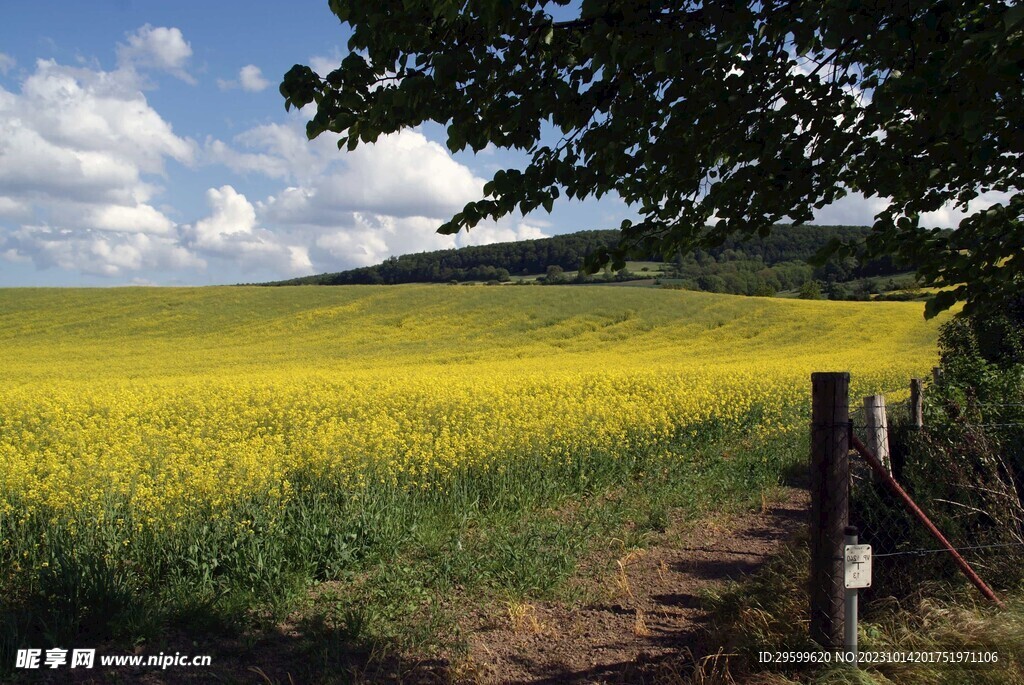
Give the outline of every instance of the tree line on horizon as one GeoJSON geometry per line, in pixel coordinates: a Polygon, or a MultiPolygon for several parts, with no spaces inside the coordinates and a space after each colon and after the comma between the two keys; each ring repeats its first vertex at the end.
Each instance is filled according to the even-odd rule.
{"type": "MultiPolygon", "coordinates": [[[[672,281],[671,285],[688,289],[750,295],[769,295],[782,290],[796,290],[815,282],[828,294],[842,293],[834,299],[847,299],[852,294],[838,285],[856,279],[891,276],[913,269],[889,257],[859,259],[855,256],[832,256],[819,264],[814,257],[834,241],[855,242],[868,238],[871,228],[863,226],[777,226],[768,237],[731,238],[714,247],[678,255],[632,254],[634,260],[668,263],[661,275],[672,281]]],[[[601,248],[614,249],[622,233],[617,230],[591,230],[545,238],[409,254],[390,258],[377,265],[268,283],[263,285],[391,285],[408,283],[503,282],[544,273],[548,283],[575,283],[652,277],[648,274],[625,271],[588,276],[580,269],[586,258],[601,248]],[[578,271],[575,279],[559,275],[565,271],[578,271]]]]}

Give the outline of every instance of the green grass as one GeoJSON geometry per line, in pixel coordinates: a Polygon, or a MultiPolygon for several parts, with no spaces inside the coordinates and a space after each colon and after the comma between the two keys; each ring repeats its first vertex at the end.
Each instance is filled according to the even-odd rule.
{"type": "Polygon", "coordinates": [[[776,685],[810,684],[917,685],[960,685],[971,683],[1018,685],[1024,682],[1024,584],[1005,592],[1006,610],[996,609],[963,580],[921,586],[918,592],[897,602],[890,597],[862,607],[857,641],[860,652],[997,652],[999,661],[994,664],[881,663],[863,664],[857,669],[844,665],[779,666],[759,664],[758,652],[817,650],[807,635],[808,594],[805,581],[809,560],[807,540],[800,540],[790,545],[752,578],[705,594],[704,602],[713,614],[709,644],[720,645],[729,654],[727,674],[717,673],[717,679],[702,680],[699,668],[693,677],[666,680],[666,684],[674,682],[752,682],[776,685]]]}

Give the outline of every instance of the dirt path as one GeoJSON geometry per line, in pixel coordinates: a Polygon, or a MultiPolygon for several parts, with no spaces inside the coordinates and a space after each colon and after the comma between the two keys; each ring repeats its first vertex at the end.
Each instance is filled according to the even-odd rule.
{"type": "Polygon", "coordinates": [[[634,682],[630,675],[654,661],[693,648],[707,617],[700,607],[699,592],[754,571],[806,522],[807,496],[805,491],[786,489],[778,502],[768,504],[764,510],[685,530],[676,536],[666,535],[668,542],[647,550],[637,550],[619,559],[603,591],[608,600],[574,610],[553,604],[513,604],[478,615],[466,627],[470,642],[469,662],[477,680],[489,683],[603,683],[634,682]]]}

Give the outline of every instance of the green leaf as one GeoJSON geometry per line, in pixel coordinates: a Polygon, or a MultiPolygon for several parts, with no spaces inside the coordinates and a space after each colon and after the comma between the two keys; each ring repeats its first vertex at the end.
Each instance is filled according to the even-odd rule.
{"type": "Polygon", "coordinates": [[[447,134],[448,132],[447,147],[453,152],[458,152],[464,149],[466,145],[466,140],[462,133],[461,129],[453,124],[447,128],[447,134]]]}
{"type": "Polygon", "coordinates": [[[454,216],[452,221],[447,222],[441,225],[436,231],[438,234],[449,235],[457,234],[461,229],[461,214],[454,216]]]}
{"type": "Polygon", "coordinates": [[[957,299],[953,291],[944,290],[937,293],[927,300],[924,314],[926,319],[931,319],[954,305],[957,299]]]}

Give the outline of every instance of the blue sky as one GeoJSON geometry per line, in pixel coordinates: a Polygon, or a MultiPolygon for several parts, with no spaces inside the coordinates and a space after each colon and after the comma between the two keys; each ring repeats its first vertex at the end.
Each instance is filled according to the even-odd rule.
{"type": "MultiPolygon", "coordinates": [[[[444,127],[431,124],[392,136],[350,153],[339,152],[328,135],[309,143],[302,132],[310,112],[285,113],[277,88],[283,73],[295,63],[308,64],[323,74],[344,57],[348,31],[328,10],[326,0],[295,0],[291,3],[106,0],[84,3],[42,1],[7,6],[0,32],[0,286],[123,285],[127,284],[198,285],[261,281],[373,264],[395,254],[612,227],[635,215],[618,198],[558,203],[551,215],[510,216],[456,237],[436,236],[434,229],[470,200],[478,199],[483,184],[498,168],[523,165],[521,153],[498,150],[451,155],[444,146],[444,127]]],[[[881,202],[853,196],[817,213],[818,223],[870,223],[881,202]]],[[[941,214],[932,223],[948,225],[956,216],[941,214]]]]}

